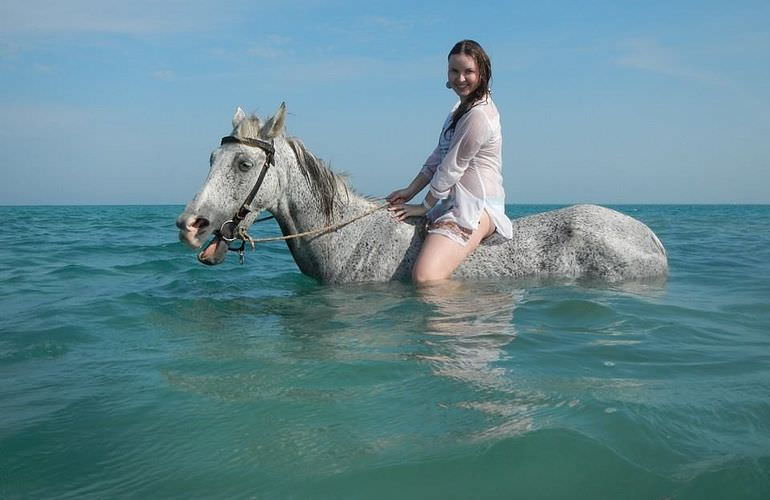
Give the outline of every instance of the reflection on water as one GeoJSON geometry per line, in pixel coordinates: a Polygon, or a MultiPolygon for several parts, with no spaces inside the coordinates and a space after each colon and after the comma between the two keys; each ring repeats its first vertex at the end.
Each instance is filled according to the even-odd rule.
{"type": "Polygon", "coordinates": [[[435,337],[425,342],[432,347],[432,352],[421,357],[431,363],[434,374],[460,381],[474,388],[473,397],[457,403],[458,407],[475,410],[495,417],[491,426],[474,431],[469,437],[471,441],[495,439],[517,435],[533,429],[533,413],[541,406],[543,398],[518,388],[503,364],[508,358],[505,347],[516,338],[516,330],[513,323],[516,306],[524,298],[524,290],[505,283],[447,282],[419,289],[419,300],[430,306],[430,312],[426,315],[425,334],[435,337]]]}
{"type": "Polygon", "coordinates": [[[486,284],[455,282],[448,282],[419,289],[419,300],[431,307],[425,318],[425,334],[436,337],[425,342],[434,348],[434,352],[422,357],[433,362],[435,373],[484,387],[500,390],[507,386],[504,367],[496,367],[495,363],[506,358],[503,348],[515,338],[513,319],[516,302],[522,298],[523,290],[486,284]]]}
{"type": "Polygon", "coordinates": [[[667,276],[652,277],[609,284],[598,280],[580,279],[578,282],[581,288],[602,290],[628,294],[634,296],[659,299],[665,297],[668,280],[667,276]]]}
{"type": "Polygon", "coordinates": [[[512,321],[515,305],[523,296],[523,290],[500,284],[492,283],[449,282],[418,289],[418,299],[431,306],[436,313],[428,317],[426,333],[437,335],[449,335],[468,338],[476,336],[495,335],[514,336],[512,321]]]}

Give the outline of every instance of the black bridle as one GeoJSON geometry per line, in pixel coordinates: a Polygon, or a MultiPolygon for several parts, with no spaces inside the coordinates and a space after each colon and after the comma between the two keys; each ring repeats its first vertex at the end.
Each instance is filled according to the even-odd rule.
{"type": "MultiPolygon", "coordinates": [[[[229,143],[236,143],[259,148],[265,152],[266,156],[265,160],[258,177],[254,185],[242,204],[233,217],[223,223],[217,233],[220,238],[229,243],[237,239],[242,239],[237,231],[240,224],[251,212],[250,206],[261,186],[267,173],[269,167],[274,164],[275,149],[273,143],[259,139],[243,138],[232,136],[227,136],[222,138],[221,145],[229,143]]],[[[242,252],[244,242],[240,249],[234,248],[230,250],[242,252]]],[[[273,217],[267,217],[254,222],[271,219],[273,217]]]]}

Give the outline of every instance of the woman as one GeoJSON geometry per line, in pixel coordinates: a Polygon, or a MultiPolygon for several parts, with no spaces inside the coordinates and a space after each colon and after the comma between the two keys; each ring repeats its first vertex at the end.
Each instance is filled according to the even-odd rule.
{"type": "Polygon", "coordinates": [[[415,283],[422,284],[448,279],[460,263],[487,237],[496,231],[506,238],[512,238],[511,220],[504,213],[504,191],[502,183],[501,158],[502,138],[498,111],[490,96],[491,62],[483,49],[476,41],[464,40],[454,46],[448,56],[448,86],[461,98],[443,124],[437,147],[428,158],[421,170],[408,187],[394,191],[387,198],[390,204],[389,211],[402,222],[407,217],[428,215],[428,233],[413,268],[412,276],[415,283]],[[430,188],[422,204],[405,204],[426,186],[430,188]]]}

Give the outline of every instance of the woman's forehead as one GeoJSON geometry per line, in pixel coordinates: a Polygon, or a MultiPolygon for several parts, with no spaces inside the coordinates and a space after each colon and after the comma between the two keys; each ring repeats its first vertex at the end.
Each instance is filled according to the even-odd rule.
{"type": "Polygon", "coordinates": [[[472,56],[465,54],[452,54],[449,58],[448,62],[448,66],[453,69],[466,69],[471,68],[475,69],[477,65],[475,60],[472,56]]]}

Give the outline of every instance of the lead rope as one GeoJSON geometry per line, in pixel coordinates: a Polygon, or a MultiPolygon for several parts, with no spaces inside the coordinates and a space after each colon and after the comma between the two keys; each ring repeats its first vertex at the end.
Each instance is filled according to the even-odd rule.
{"type": "Polygon", "coordinates": [[[277,237],[257,238],[252,238],[248,233],[246,228],[242,227],[238,228],[238,236],[243,242],[239,249],[235,250],[239,253],[239,260],[242,265],[245,259],[244,251],[246,242],[250,244],[252,251],[255,250],[256,243],[261,243],[265,242],[286,240],[328,232],[335,231],[352,223],[373,214],[378,211],[388,207],[389,203],[385,203],[370,210],[356,217],[343,222],[300,233],[277,237]]]}

